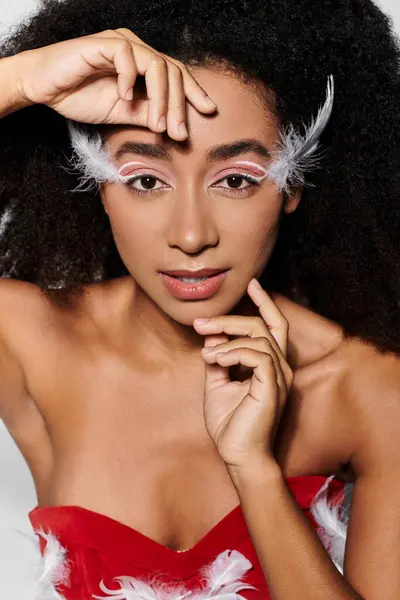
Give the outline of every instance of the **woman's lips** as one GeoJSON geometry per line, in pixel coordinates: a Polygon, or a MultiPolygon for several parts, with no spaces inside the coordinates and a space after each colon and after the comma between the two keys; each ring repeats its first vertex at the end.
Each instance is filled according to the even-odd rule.
{"type": "Polygon", "coordinates": [[[227,270],[197,282],[185,282],[173,276],[160,272],[163,281],[168,291],[176,298],[186,300],[203,300],[212,297],[220,288],[229,271],[227,270]]]}

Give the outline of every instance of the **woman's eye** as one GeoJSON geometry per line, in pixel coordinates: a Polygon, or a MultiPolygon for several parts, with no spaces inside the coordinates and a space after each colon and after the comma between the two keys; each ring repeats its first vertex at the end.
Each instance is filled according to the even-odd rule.
{"type": "Polygon", "coordinates": [[[219,187],[223,189],[238,190],[245,190],[260,184],[256,178],[249,175],[239,174],[235,174],[229,175],[221,179],[214,184],[215,187],[219,187]],[[221,183],[226,181],[227,185],[221,185],[221,183]]]}
{"type": "Polygon", "coordinates": [[[126,183],[136,192],[141,192],[146,193],[162,189],[168,186],[158,178],[152,175],[148,174],[139,174],[135,175],[128,179],[126,183]]]}

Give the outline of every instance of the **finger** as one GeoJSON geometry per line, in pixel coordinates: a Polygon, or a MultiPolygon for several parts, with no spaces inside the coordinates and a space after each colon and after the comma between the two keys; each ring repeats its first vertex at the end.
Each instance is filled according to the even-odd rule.
{"type": "Polygon", "coordinates": [[[242,338],[228,341],[212,347],[204,347],[202,350],[202,356],[207,361],[211,361],[215,357],[217,353],[228,352],[237,348],[248,348],[271,355],[277,372],[282,379],[286,394],[292,385],[292,372],[289,366],[283,358],[283,365],[268,339],[264,337],[258,338],[242,338]]]}
{"type": "Polygon", "coordinates": [[[204,348],[215,348],[222,344],[229,342],[229,337],[226,335],[221,334],[219,335],[207,335],[205,339],[204,346],[204,348]]]}
{"type": "Polygon", "coordinates": [[[178,67],[181,71],[184,91],[185,96],[198,111],[209,114],[215,112],[217,105],[198,82],[190,72],[185,64],[178,60],[163,53],[155,51],[153,48],[138,38],[136,38],[138,42],[154,52],[155,52],[164,57],[166,61],[178,67]]]}
{"type": "Polygon", "coordinates": [[[186,124],[186,101],[183,83],[183,78],[181,70],[174,64],[170,62],[167,63],[168,67],[169,95],[167,121],[167,128],[169,136],[181,140],[187,139],[188,134],[186,124]]]}
{"type": "Polygon", "coordinates": [[[133,89],[136,82],[137,74],[137,70],[136,65],[132,51],[132,46],[127,40],[116,53],[114,59],[114,63],[118,76],[118,81],[117,85],[119,96],[124,100],[133,100],[133,89]]]}
{"type": "Polygon", "coordinates": [[[126,124],[144,127],[148,127],[148,111],[149,101],[139,98],[135,98],[134,102],[118,102],[110,113],[107,119],[107,124],[126,124]]]}
{"type": "Polygon", "coordinates": [[[253,398],[263,403],[271,399],[271,393],[276,398],[283,396],[279,383],[279,377],[277,372],[271,355],[262,353],[248,348],[239,348],[230,351],[224,354],[218,352],[215,358],[216,363],[224,367],[230,367],[238,364],[253,369],[253,375],[250,386],[249,393],[253,398]]]}
{"type": "MultiPolygon", "coordinates": [[[[215,363],[210,364],[205,362],[205,385],[204,390],[206,394],[216,388],[230,382],[229,369],[215,363]]],[[[218,346],[218,344],[222,343],[228,340],[227,336],[219,335],[207,336],[205,340],[205,347],[210,348],[218,346]]]]}
{"type": "Polygon", "coordinates": [[[250,296],[259,309],[261,315],[269,330],[279,346],[284,357],[286,358],[287,354],[288,336],[288,324],[287,320],[267,293],[255,279],[252,279],[248,286],[247,290],[250,296]]]}
{"type": "Polygon", "coordinates": [[[168,61],[166,56],[157,52],[144,42],[128,29],[124,28],[117,28],[116,33],[125,39],[148,50],[153,53],[154,57],[152,63],[153,71],[148,70],[145,78],[149,105],[147,111],[149,121],[146,125],[153,129],[156,123],[156,131],[159,132],[165,131],[168,127],[168,133],[170,137],[178,140],[184,140],[187,136],[185,120],[185,97],[181,72],[176,65],[168,61]],[[159,56],[159,62],[155,59],[159,56]],[[155,69],[158,65],[160,70],[155,69]]]}
{"type": "Polygon", "coordinates": [[[115,30],[107,30],[96,35],[109,36],[121,35],[133,43],[141,46],[149,51],[162,57],[168,62],[172,63],[180,69],[182,74],[184,92],[186,97],[195,108],[201,112],[209,114],[215,112],[217,105],[208,95],[205,91],[191,74],[187,68],[182,62],[156,50],[147,44],[137,36],[130,30],[126,28],[119,28],[115,30]]]}
{"type": "Polygon", "coordinates": [[[125,50],[123,58],[127,59],[130,54],[132,58],[127,67],[124,67],[124,75],[122,79],[121,87],[134,80],[136,82],[137,74],[144,75],[145,79],[148,105],[146,109],[146,113],[148,117],[148,121],[143,125],[158,133],[165,131],[166,127],[166,118],[168,103],[168,73],[166,61],[161,55],[141,44],[133,43],[121,35],[111,30],[100,33],[108,42],[116,44],[125,48],[129,46],[130,50],[125,50]],[[128,74],[130,78],[126,76],[126,68],[128,68],[128,74]],[[161,118],[165,117],[165,124],[161,118]],[[113,39],[107,40],[112,37],[114,35],[113,39]]]}
{"type": "Polygon", "coordinates": [[[159,132],[165,131],[167,126],[167,121],[166,117],[168,110],[168,68],[165,60],[161,57],[156,56],[152,61],[150,67],[146,70],[145,75],[146,86],[149,103],[148,113],[149,117],[148,127],[154,131],[159,132]]]}
{"type": "Polygon", "coordinates": [[[233,315],[224,315],[217,317],[212,317],[205,323],[200,323],[195,319],[193,326],[201,333],[225,333],[229,335],[257,337],[264,337],[268,339],[278,356],[284,360],[282,352],[276,340],[270,331],[264,319],[260,317],[252,317],[233,315]]]}
{"type": "MultiPolygon", "coordinates": [[[[217,109],[216,103],[214,102],[191,74],[185,65],[178,63],[178,65],[182,73],[185,96],[189,101],[198,111],[209,114],[214,113],[217,109]]],[[[168,59],[174,62],[169,56],[168,59]]]]}

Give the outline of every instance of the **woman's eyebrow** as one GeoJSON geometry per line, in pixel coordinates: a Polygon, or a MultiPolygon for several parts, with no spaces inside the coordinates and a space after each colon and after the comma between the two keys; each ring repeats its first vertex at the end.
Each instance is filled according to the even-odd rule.
{"type": "MultiPolygon", "coordinates": [[[[262,158],[267,158],[271,156],[268,150],[259,140],[253,139],[236,140],[228,144],[223,144],[215,146],[206,152],[206,162],[213,162],[236,157],[249,152],[253,152],[262,158]]],[[[115,159],[117,160],[125,154],[134,154],[145,157],[168,161],[170,163],[173,159],[171,154],[163,144],[153,144],[130,141],[126,141],[115,151],[115,159]]],[[[180,145],[183,143],[174,141],[170,143],[180,145]]]]}
{"type": "Polygon", "coordinates": [[[126,141],[119,147],[115,153],[115,159],[117,160],[125,154],[134,154],[139,155],[145,157],[159,159],[168,161],[172,161],[172,156],[164,146],[160,144],[143,143],[131,141],[126,141]]]}
{"type": "Polygon", "coordinates": [[[209,162],[226,159],[233,158],[249,152],[253,152],[262,158],[267,158],[271,156],[266,147],[259,141],[255,139],[246,139],[232,142],[233,143],[219,145],[212,148],[206,153],[206,161],[209,162]]]}

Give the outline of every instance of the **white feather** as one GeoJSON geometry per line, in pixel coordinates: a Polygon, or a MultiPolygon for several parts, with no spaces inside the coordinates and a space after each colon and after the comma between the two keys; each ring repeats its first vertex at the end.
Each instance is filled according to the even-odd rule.
{"type": "Polygon", "coordinates": [[[63,547],[55,535],[50,532],[46,534],[41,528],[35,532],[46,540],[46,545],[43,556],[42,572],[38,580],[35,600],[64,600],[62,595],[56,590],[55,586],[61,583],[68,587],[70,586],[70,566],[69,561],[66,556],[67,554],[67,549],[63,547]]]}
{"type": "MultiPolygon", "coordinates": [[[[107,588],[102,579],[99,586],[105,596],[92,595],[93,600],[245,600],[238,592],[245,589],[258,589],[242,581],[247,571],[252,567],[252,563],[240,552],[228,549],[218,555],[212,563],[203,567],[199,573],[206,582],[200,589],[186,590],[182,585],[174,584],[147,582],[137,578],[127,576],[113,577],[121,585],[117,591],[107,588]]],[[[347,528],[347,518],[343,519],[343,510],[339,516],[340,506],[335,504],[329,504],[328,499],[329,484],[335,476],[330,476],[315,496],[311,505],[311,511],[319,527],[318,533],[338,570],[343,574],[343,567],[347,528]]],[[[66,600],[54,587],[59,583],[69,586],[70,569],[66,555],[67,551],[53,534],[38,530],[37,533],[45,538],[47,543],[43,556],[42,571],[33,600],[66,600]]]]}
{"type": "MultiPolygon", "coordinates": [[[[67,119],[67,125],[73,150],[73,155],[68,161],[72,167],[72,171],[77,170],[81,172],[80,183],[75,189],[69,191],[91,191],[97,184],[105,182],[119,182],[123,179],[119,174],[108,153],[104,146],[103,138],[98,132],[94,132],[91,137],[82,125],[78,126],[74,121],[67,119]]],[[[71,172],[69,168],[63,167],[66,171],[71,172]]]]}
{"type": "Polygon", "coordinates": [[[330,476],[315,496],[311,505],[311,513],[319,527],[318,532],[320,538],[338,570],[343,574],[343,570],[346,540],[347,535],[348,517],[344,510],[341,509],[340,505],[334,503],[330,504],[328,498],[329,484],[335,476],[330,476]]]}
{"type": "Polygon", "coordinates": [[[61,583],[68,587],[70,586],[70,561],[66,558],[67,550],[64,548],[55,535],[50,532],[46,534],[42,529],[34,530],[37,535],[30,535],[21,530],[14,529],[19,534],[27,538],[33,544],[37,554],[38,562],[33,576],[35,580],[34,588],[32,594],[31,600],[66,600],[64,596],[59,593],[55,586],[61,583]],[[46,545],[43,554],[41,553],[38,535],[42,537],[46,540],[46,545]]]}
{"type": "Polygon", "coordinates": [[[248,584],[244,584],[242,580],[246,573],[252,566],[251,562],[242,554],[235,550],[228,549],[218,555],[211,565],[207,565],[201,570],[201,574],[205,577],[207,582],[205,592],[208,595],[204,596],[195,597],[196,600],[212,598],[218,598],[223,599],[225,594],[227,599],[231,596],[232,600],[242,598],[235,592],[245,589],[257,589],[248,584]]]}
{"type": "Polygon", "coordinates": [[[141,580],[131,577],[123,576],[113,578],[119,581],[121,586],[119,590],[110,590],[104,584],[103,579],[100,583],[101,590],[107,593],[107,596],[92,595],[94,600],[106,600],[112,598],[116,600],[183,600],[187,598],[191,600],[244,600],[237,592],[244,589],[258,589],[241,581],[245,574],[252,566],[251,562],[239,552],[234,550],[225,550],[210,565],[206,565],[200,572],[207,581],[202,589],[186,591],[182,586],[174,586],[164,583],[150,585],[141,580]]]}
{"type": "MultiPolygon", "coordinates": [[[[272,152],[273,159],[268,166],[268,178],[277,185],[279,189],[289,192],[291,185],[305,186],[305,172],[310,171],[317,166],[320,155],[316,153],[319,146],[319,139],[331,116],[334,96],[334,81],[331,74],[328,79],[325,103],[320,108],[315,119],[312,117],[309,126],[304,125],[306,131],[302,135],[290,124],[285,132],[280,132],[281,141],[279,149],[272,152]]],[[[72,157],[68,160],[73,170],[61,165],[68,173],[77,170],[81,173],[80,184],[73,191],[89,191],[101,183],[122,183],[127,179],[120,175],[104,145],[103,137],[96,131],[90,137],[83,125],[67,119],[67,123],[73,152],[72,157]]]]}
{"type": "Polygon", "coordinates": [[[328,79],[325,103],[320,107],[315,120],[312,116],[309,126],[304,125],[305,131],[303,135],[294,129],[293,125],[289,125],[285,132],[281,133],[281,146],[279,150],[273,152],[273,160],[269,166],[269,172],[268,176],[270,180],[277,184],[280,190],[290,191],[291,186],[305,186],[305,178],[304,173],[313,169],[317,166],[320,155],[316,154],[319,144],[319,140],[330,118],[332,112],[334,96],[334,80],[331,74],[328,79]]]}
{"type": "Polygon", "coordinates": [[[152,585],[137,578],[126,576],[114,577],[120,584],[119,590],[112,590],[106,587],[102,579],[99,585],[100,589],[108,595],[106,596],[98,596],[93,594],[92,598],[96,600],[106,600],[112,598],[115,600],[182,600],[191,595],[191,591],[185,590],[181,585],[173,586],[165,583],[152,585]]]}

